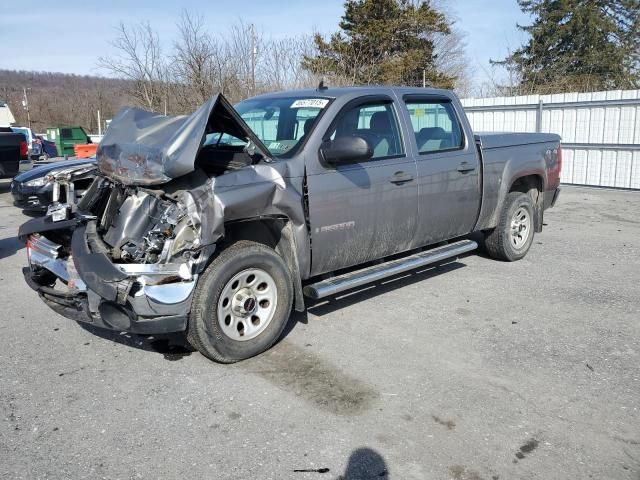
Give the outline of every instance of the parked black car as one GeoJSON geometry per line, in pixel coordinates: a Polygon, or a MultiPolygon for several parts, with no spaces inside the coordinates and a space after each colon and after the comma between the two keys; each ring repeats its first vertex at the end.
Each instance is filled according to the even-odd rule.
{"type": "MultiPolygon", "coordinates": [[[[37,212],[45,212],[53,200],[54,185],[58,176],[69,177],[73,183],[75,196],[80,196],[93,180],[93,175],[87,173],[85,168],[96,164],[96,159],[89,159],[62,161],[40,166],[15,176],[11,184],[11,192],[13,197],[14,205],[26,211],[37,212]],[[73,178],[75,173],[83,173],[77,178],[73,178]]],[[[62,202],[67,202],[67,189],[61,188],[59,199],[62,202]]]]}

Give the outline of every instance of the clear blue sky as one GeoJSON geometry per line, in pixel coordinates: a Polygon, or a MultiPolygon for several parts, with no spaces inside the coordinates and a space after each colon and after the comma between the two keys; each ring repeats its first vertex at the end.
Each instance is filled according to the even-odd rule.
{"type": "MultiPolygon", "coordinates": [[[[343,0],[282,0],[275,2],[259,0],[185,0],[178,2],[167,0],[93,0],[29,1],[22,6],[14,0],[0,0],[0,68],[61,72],[83,74],[105,74],[96,68],[97,58],[108,54],[113,50],[109,42],[115,37],[114,27],[121,21],[128,23],[148,20],[168,45],[176,35],[175,22],[184,8],[204,16],[209,29],[213,31],[224,31],[227,24],[242,20],[247,23],[253,23],[268,36],[288,36],[317,30],[326,33],[336,30],[343,8],[343,0]]],[[[467,51],[475,83],[479,84],[486,79],[489,58],[499,59],[505,56],[509,48],[516,48],[527,38],[516,29],[516,22],[527,23],[527,17],[521,13],[515,0],[440,0],[458,20],[459,27],[467,34],[467,51]]]]}

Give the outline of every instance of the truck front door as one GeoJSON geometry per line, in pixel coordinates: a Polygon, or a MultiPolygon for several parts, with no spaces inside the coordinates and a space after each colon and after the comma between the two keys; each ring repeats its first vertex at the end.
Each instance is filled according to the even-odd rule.
{"type": "Polygon", "coordinates": [[[344,106],[322,138],[325,142],[341,136],[359,136],[368,141],[373,150],[373,157],[366,161],[332,166],[324,163],[321,158],[309,164],[307,170],[307,184],[309,199],[309,216],[312,244],[312,261],[311,274],[316,275],[362,263],[406,250],[411,246],[417,224],[417,172],[415,159],[407,155],[402,136],[396,106],[389,96],[370,96],[353,101],[344,106]]]}

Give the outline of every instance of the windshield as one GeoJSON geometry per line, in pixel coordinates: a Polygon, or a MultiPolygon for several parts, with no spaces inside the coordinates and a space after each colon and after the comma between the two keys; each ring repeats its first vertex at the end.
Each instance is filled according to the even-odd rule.
{"type": "MultiPolygon", "coordinates": [[[[246,100],[236,105],[235,109],[273,156],[282,157],[293,155],[309,134],[320,114],[331,101],[326,98],[317,97],[301,98],[288,98],[259,98],[246,100]]],[[[225,133],[215,132],[207,134],[204,145],[229,146],[240,147],[246,145],[245,141],[225,133]]]]}

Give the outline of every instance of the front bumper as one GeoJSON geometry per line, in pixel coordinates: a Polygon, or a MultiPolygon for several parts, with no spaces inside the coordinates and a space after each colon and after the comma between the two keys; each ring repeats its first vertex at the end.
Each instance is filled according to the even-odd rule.
{"type": "Polygon", "coordinates": [[[26,187],[13,181],[11,185],[11,192],[13,199],[13,205],[27,211],[46,211],[48,205],[52,203],[52,190],[51,185],[40,187],[26,187]]]}
{"type": "MultiPolygon", "coordinates": [[[[31,220],[20,228],[20,237],[26,239],[29,264],[23,271],[27,284],[39,293],[40,297],[55,311],[74,320],[117,331],[124,331],[140,334],[154,334],[185,331],[197,276],[186,275],[169,265],[164,265],[160,271],[150,265],[127,264],[123,265],[113,263],[108,256],[95,248],[95,224],[77,224],[73,232],[70,248],[70,255],[65,258],[61,253],[63,248],[36,233],[53,229],[57,225],[45,217],[31,220]],[[52,273],[56,279],[55,284],[46,284],[52,273]]],[[[74,224],[75,220],[61,222],[63,228],[68,228],[74,224]]]]}

